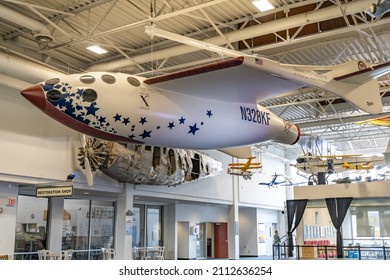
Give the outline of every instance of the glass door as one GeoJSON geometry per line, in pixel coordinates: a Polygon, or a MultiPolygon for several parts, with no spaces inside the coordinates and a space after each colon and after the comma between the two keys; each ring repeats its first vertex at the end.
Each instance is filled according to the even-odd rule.
{"type": "Polygon", "coordinates": [[[134,204],[133,213],[133,230],[132,247],[152,247],[163,246],[162,227],[162,207],[154,205],[148,205],[134,204]]]}
{"type": "Polygon", "coordinates": [[[196,258],[199,259],[205,259],[207,258],[207,254],[206,250],[207,246],[206,241],[206,227],[205,223],[201,223],[197,225],[198,229],[198,233],[196,235],[196,258]]]}

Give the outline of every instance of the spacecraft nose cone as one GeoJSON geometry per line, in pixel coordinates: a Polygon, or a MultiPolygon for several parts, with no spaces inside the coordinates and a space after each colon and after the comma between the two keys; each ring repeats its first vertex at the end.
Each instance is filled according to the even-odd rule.
{"type": "Polygon", "coordinates": [[[35,85],[30,87],[29,87],[21,91],[21,94],[28,100],[37,107],[42,110],[44,110],[46,105],[46,101],[44,93],[42,89],[39,85],[35,85]]]}

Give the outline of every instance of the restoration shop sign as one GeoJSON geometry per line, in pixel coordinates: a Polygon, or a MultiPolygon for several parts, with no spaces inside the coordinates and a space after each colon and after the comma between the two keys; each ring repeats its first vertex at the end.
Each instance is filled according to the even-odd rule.
{"type": "Polygon", "coordinates": [[[40,198],[45,197],[59,197],[72,196],[73,194],[73,186],[47,186],[43,187],[37,187],[36,190],[36,195],[37,199],[39,196],[40,198]]]}

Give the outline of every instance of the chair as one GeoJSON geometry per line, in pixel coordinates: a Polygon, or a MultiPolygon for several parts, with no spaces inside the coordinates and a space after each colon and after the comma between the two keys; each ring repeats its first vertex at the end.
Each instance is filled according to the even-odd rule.
{"type": "Polygon", "coordinates": [[[39,250],[37,251],[38,255],[38,259],[41,260],[47,260],[49,259],[48,256],[50,254],[50,250],[39,250]]]}
{"type": "Polygon", "coordinates": [[[4,254],[6,255],[0,255],[0,260],[8,260],[8,255],[4,254]]]}
{"type": "Polygon", "coordinates": [[[160,248],[159,246],[159,251],[158,253],[155,257],[156,260],[164,260],[164,258],[165,246],[161,246],[160,248]]]}
{"type": "Polygon", "coordinates": [[[102,248],[103,254],[103,260],[115,260],[116,258],[116,254],[115,249],[109,248],[102,248]]]}
{"type": "Polygon", "coordinates": [[[149,254],[151,249],[153,248],[150,247],[143,247],[140,252],[141,256],[141,260],[149,260],[151,259],[151,255],[149,254]]]}
{"type": "Polygon", "coordinates": [[[133,259],[136,260],[140,260],[141,258],[141,252],[140,247],[133,247],[133,259]]]}
{"type": "Polygon", "coordinates": [[[70,249],[69,250],[65,250],[61,251],[61,259],[64,260],[71,260],[72,258],[72,257],[74,250],[70,249]]]}

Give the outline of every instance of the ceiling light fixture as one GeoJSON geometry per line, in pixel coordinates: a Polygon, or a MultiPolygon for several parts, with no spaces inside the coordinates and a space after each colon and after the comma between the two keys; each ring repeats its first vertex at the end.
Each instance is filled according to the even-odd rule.
{"type": "Polygon", "coordinates": [[[251,3],[258,9],[262,12],[270,10],[276,8],[267,0],[256,0],[251,3]]]}
{"type": "Polygon", "coordinates": [[[107,50],[104,49],[96,45],[91,46],[87,47],[87,49],[97,54],[103,54],[107,53],[107,50]]]}

